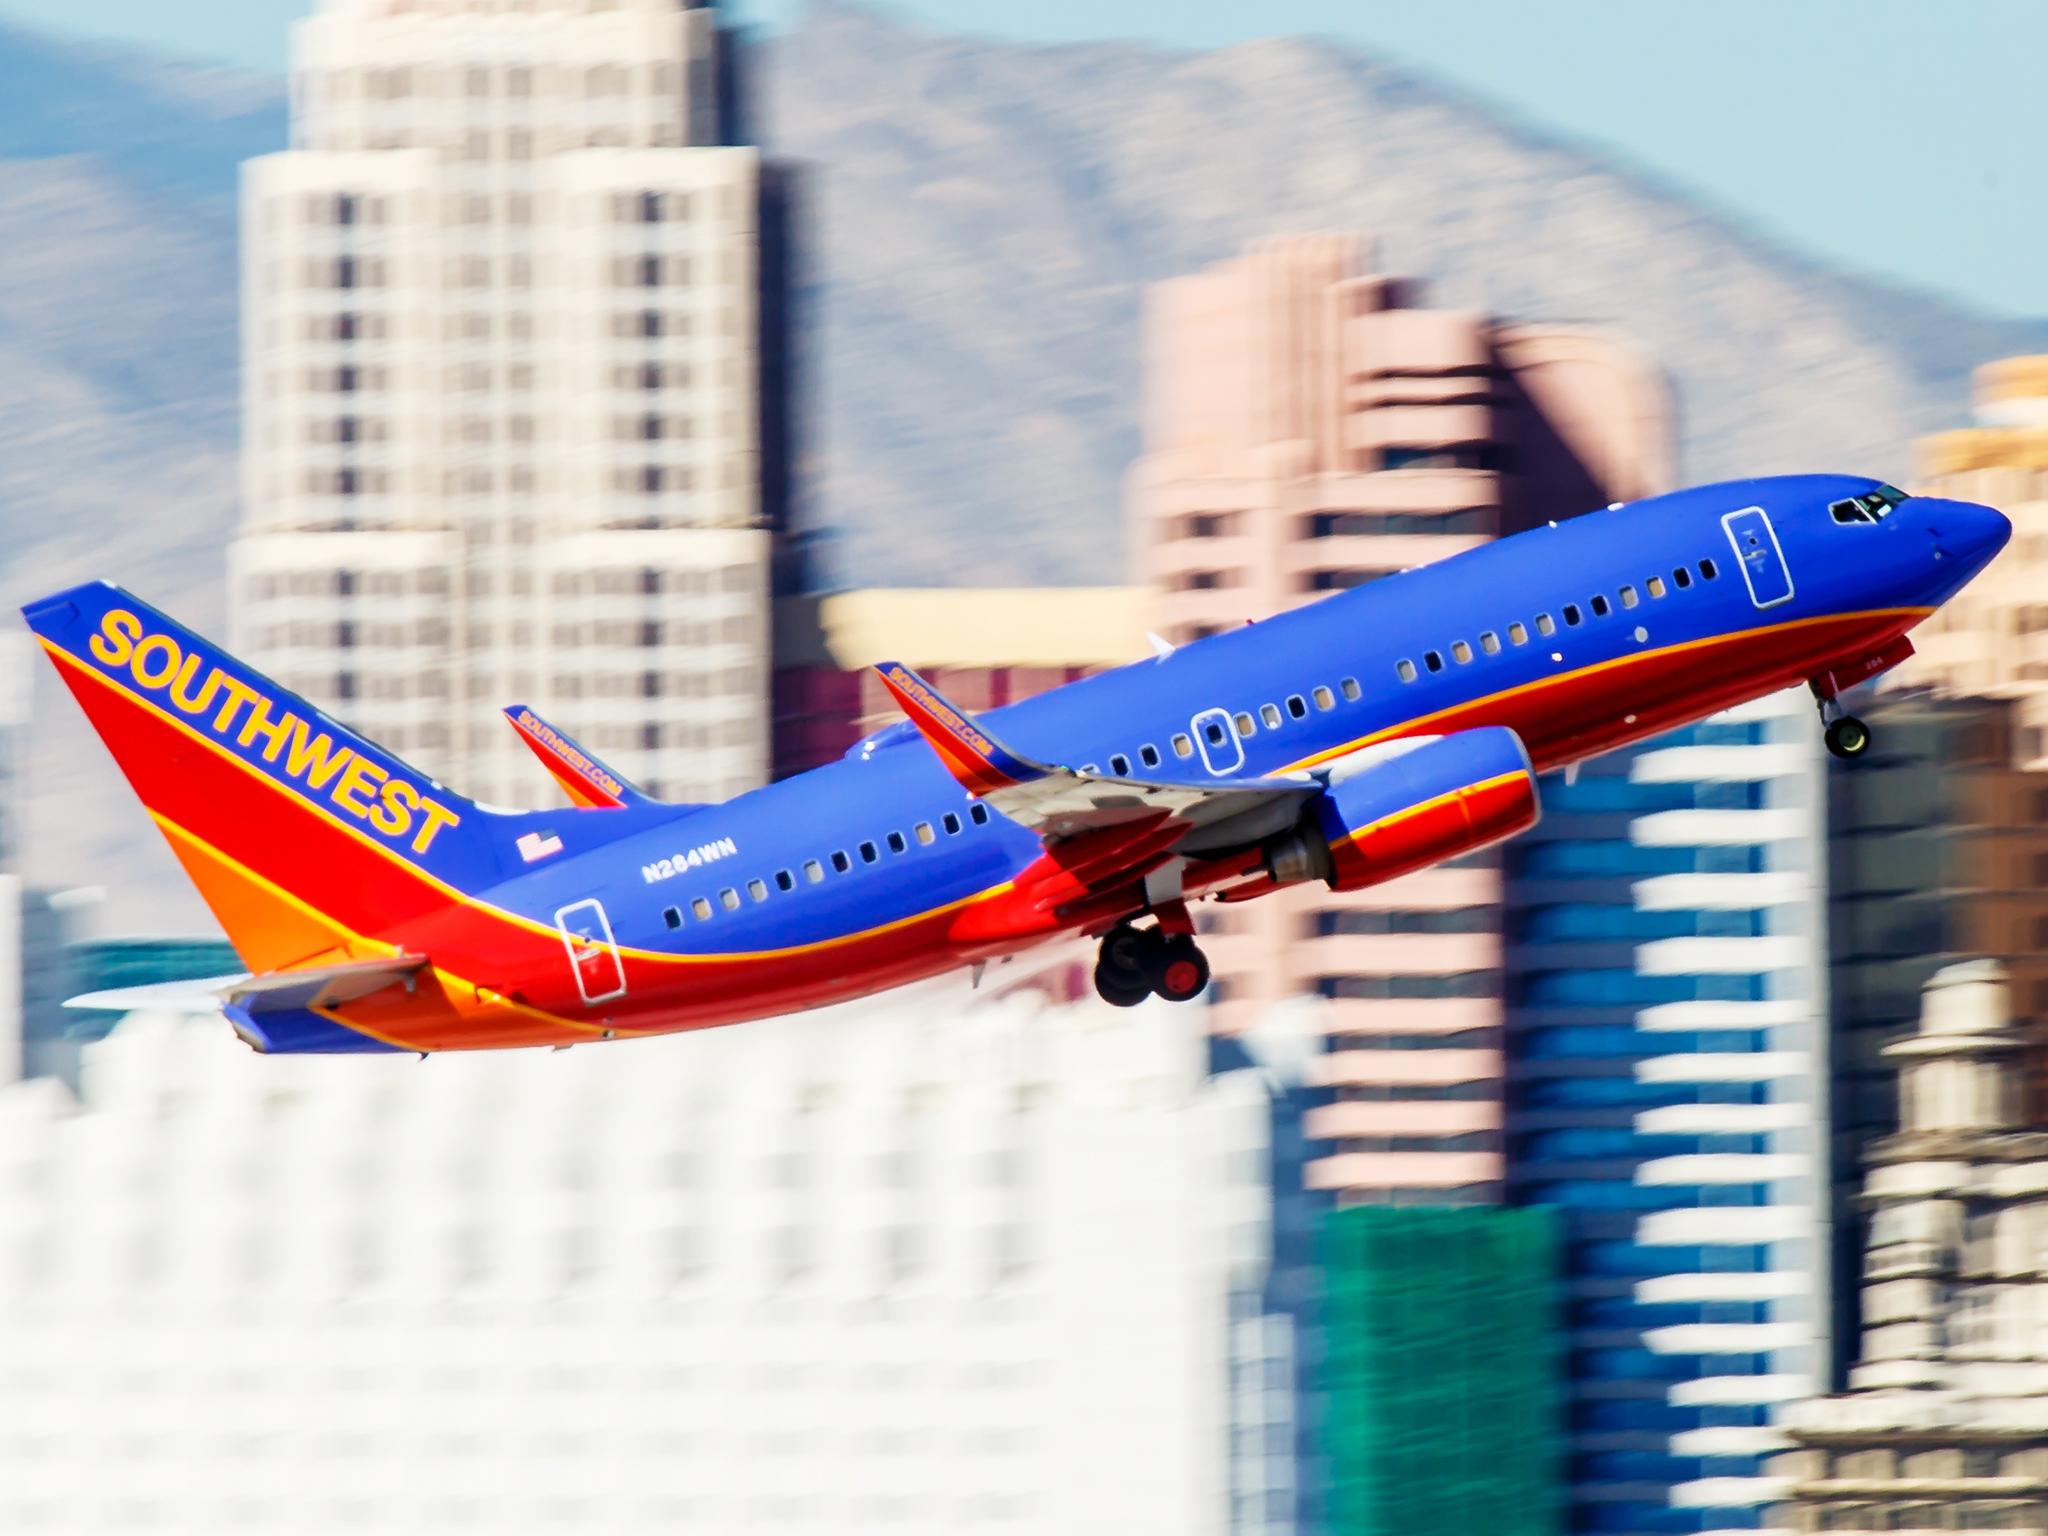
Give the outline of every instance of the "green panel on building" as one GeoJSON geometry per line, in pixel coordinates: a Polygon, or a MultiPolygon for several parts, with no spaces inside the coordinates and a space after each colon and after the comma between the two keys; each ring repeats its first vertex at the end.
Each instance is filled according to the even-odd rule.
{"type": "Polygon", "coordinates": [[[1489,1536],[1556,1536],[1563,1502],[1562,1412],[1556,1294],[1557,1238],[1552,1214],[1542,1209],[1361,1207],[1329,1212],[1317,1235],[1324,1283],[1325,1353],[1321,1369],[1329,1528],[1334,1536],[1413,1536],[1427,1532],[1485,1532],[1489,1536]]]}

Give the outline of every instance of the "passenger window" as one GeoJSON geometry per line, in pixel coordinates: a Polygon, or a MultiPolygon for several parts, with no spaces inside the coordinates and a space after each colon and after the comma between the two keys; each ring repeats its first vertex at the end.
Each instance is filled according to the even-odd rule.
{"type": "Polygon", "coordinates": [[[795,878],[788,869],[775,871],[774,880],[779,891],[788,892],[793,891],[795,884],[795,878]]]}
{"type": "Polygon", "coordinates": [[[1288,712],[1296,720],[1305,718],[1308,711],[1305,699],[1298,695],[1290,695],[1285,701],[1288,712]]]}
{"type": "Polygon", "coordinates": [[[1681,590],[1689,588],[1692,584],[1692,576],[1690,570],[1682,566],[1673,570],[1673,579],[1676,586],[1681,590]]]}
{"type": "Polygon", "coordinates": [[[1404,658],[1397,662],[1397,675],[1404,684],[1414,681],[1417,676],[1417,670],[1412,660],[1404,658]]]}
{"type": "Polygon", "coordinates": [[[878,861],[879,853],[876,845],[870,841],[863,841],[857,847],[863,862],[872,864],[878,861]]]}
{"type": "Polygon", "coordinates": [[[976,825],[985,825],[989,822],[990,814],[985,804],[976,801],[970,808],[970,818],[976,825]]]}
{"type": "Polygon", "coordinates": [[[714,913],[710,900],[702,896],[692,899],[691,909],[695,918],[701,921],[710,919],[714,913]]]}
{"type": "Polygon", "coordinates": [[[917,822],[913,828],[913,834],[919,845],[928,846],[935,842],[936,835],[935,830],[929,822],[917,822]]]}
{"type": "Polygon", "coordinates": [[[1317,709],[1324,711],[1333,710],[1335,703],[1335,697],[1331,690],[1325,685],[1317,685],[1312,691],[1312,697],[1317,709]]]}
{"type": "Polygon", "coordinates": [[[1205,724],[1205,734],[1211,745],[1223,745],[1226,739],[1226,732],[1221,721],[1211,720],[1205,724]]]}
{"type": "Polygon", "coordinates": [[[1261,706],[1259,713],[1262,720],[1269,729],[1278,729],[1282,722],[1280,712],[1277,706],[1268,703],[1261,706]]]}
{"type": "Polygon", "coordinates": [[[1139,755],[1141,763],[1148,768],[1157,768],[1160,764],[1160,754],[1155,746],[1149,743],[1141,746],[1139,755]]]}
{"type": "Polygon", "coordinates": [[[1654,599],[1662,599],[1666,594],[1667,589],[1663,578],[1658,575],[1654,575],[1646,580],[1646,588],[1650,597],[1654,599]]]}
{"type": "Polygon", "coordinates": [[[1100,773],[1099,765],[1094,763],[1086,763],[1081,766],[1079,772],[1085,775],[1094,775],[1100,773]]]}
{"type": "Polygon", "coordinates": [[[1618,595],[1623,609],[1633,609],[1638,606],[1639,599],[1635,589],[1632,585],[1623,584],[1619,589],[1618,595]]]}
{"type": "Polygon", "coordinates": [[[950,835],[957,835],[961,830],[961,823],[956,813],[948,812],[942,816],[942,824],[946,833],[950,835]]]}
{"type": "Polygon", "coordinates": [[[1453,658],[1460,664],[1469,663],[1473,658],[1473,651],[1468,643],[1461,639],[1452,643],[1451,651],[1453,658]]]}
{"type": "Polygon", "coordinates": [[[1566,626],[1576,626],[1582,623],[1583,617],[1581,611],[1576,604],[1567,604],[1562,607],[1561,612],[1566,626]]]}
{"type": "Polygon", "coordinates": [[[722,888],[719,892],[719,902],[727,910],[737,910],[741,904],[738,892],[733,888],[722,888]]]}
{"type": "Polygon", "coordinates": [[[1115,754],[1110,757],[1109,761],[1112,774],[1120,777],[1130,775],[1130,761],[1128,757],[1122,754],[1115,754]]]}
{"type": "Polygon", "coordinates": [[[1252,735],[1256,729],[1251,714],[1247,712],[1239,712],[1235,717],[1234,722],[1239,735],[1244,738],[1252,735]]]}
{"type": "Polygon", "coordinates": [[[766,901],[768,892],[765,882],[758,878],[748,880],[747,887],[748,894],[756,903],[766,901]]]}
{"type": "Polygon", "coordinates": [[[681,910],[672,906],[664,909],[663,916],[666,926],[671,929],[681,928],[683,920],[681,910]]]}
{"type": "Polygon", "coordinates": [[[1193,755],[1194,748],[1191,740],[1185,733],[1177,733],[1171,737],[1172,748],[1176,756],[1184,759],[1189,758],[1193,755]]]}
{"type": "Polygon", "coordinates": [[[824,871],[822,865],[815,859],[805,860],[802,866],[806,880],[811,883],[821,883],[824,878],[824,871]]]}
{"type": "Polygon", "coordinates": [[[1357,702],[1361,696],[1361,688],[1356,679],[1351,677],[1346,677],[1340,680],[1340,690],[1345,700],[1351,702],[1357,702]]]}
{"type": "Polygon", "coordinates": [[[1486,631],[1480,634],[1480,645],[1483,652],[1488,655],[1497,655],[1501,649],[1501,642],[1496,632],[1486,631]]]}
{"type": "Polygon", "coordinates": [[[1508,637],[1511,644],[1517,646],[1526,645],[1528,638],[1527,627],[1519,621],[1512,621],[1508,627],[1508,637]]]}
{"type": "Polygon", "coordinates": [[[1557,629],[1555,621],[1548,612],[1538,614],[1536,621],[1537,630],[1540,635],[1547,637],[1554,635],[1557,629]]]}
{"type": "Polygon", "coordinates": [[[1444,663],[1441,653],[1431,650],[1424,653],[1424,663],[1427,670],[1433,673],[1439,672],[1443,669],[1444,663]]]}
{"type": "Polygon", "coordinates": [[[851,863],[849,856],[843,851],[835,850],[830,857],[833,869],[839,873],[849,872],[851,863]]]}
{"type": "Polygon", "coordinates": [[[1718,571],[1714,561],[1710,558],[1699,560],[1698,565],[1701,576],[1708,580],[1717,579],[1718,571]]]}
{"type": "Polygon", "coordinates": [[[1591,609],[1594,615],[1600,617],[1608,616],[1611,610],[1611,606],[1605,596],[1601,594],[1595,594],[1590,601],[1591,609]]]}
{"type": "Polygon", "coordinates": [[[886,843],[892,853],[901,854],[907,850],[907,843],[901,831],[892,831],[886,835],[886,843]]]}

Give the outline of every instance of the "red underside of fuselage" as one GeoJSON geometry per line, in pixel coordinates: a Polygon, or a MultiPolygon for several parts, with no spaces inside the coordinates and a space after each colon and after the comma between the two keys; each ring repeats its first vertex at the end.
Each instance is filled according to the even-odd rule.
{"type": "MultiPolygon", "coordinates": [[[[254,970],[403,951],[431,957],[432,975],[412,994],[393,989],[333,1010],[332,1017],[397,1046],[433,1050],[569,1043],[605,1034],[661,1033],[743,1021],[867,995],[1079,931],[1096,931],[1143,906],[1132,882],[1015,923],[990,921],[988,906],[1016,896],[1013,883],[891,925],[832,941],[766,954],[674,956],[624,952],[625,994],[592,1007],[582,1004],[560,934],[451,891],[186,730],[163,712],[59,654],[60,671],[254,970]]],[[[1494,724],[1518,731],[1539,771],[1592,756],[1812,677],[1878,650],[1924,616],[1924,610],[1895,610],[1778,626],[1637,656],[1531,684],[1391,728],[1310,761],[1326,761],[1375,740],[1494,724]]],[[[1237,885],[1252,875],[1246,859],[1189,867],[1189,895],[1237,885]]]]}

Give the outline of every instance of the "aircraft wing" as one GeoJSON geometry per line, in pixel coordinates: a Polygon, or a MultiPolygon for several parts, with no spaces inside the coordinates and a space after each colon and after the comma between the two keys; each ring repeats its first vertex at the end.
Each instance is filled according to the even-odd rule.
{"type": "Polygon", "coordinates": [[[1147,845],[1157,844],[1161,825],[1177,830],[1170,852],[1203,853],[1254,842],[1294,824],[1304,803],[1324,789],[1323,781],[1304,773],[1275,778],[1222,778],[1201,782],[1115,777],[1037,762],[1013,753],[906,666],[888,661],[875,668],[885,686],[962,787],[1022,825],[1036,830],[1048,845],[1089,836],[1108,843],[1112,828],[1144,833],[1147,845]]]}

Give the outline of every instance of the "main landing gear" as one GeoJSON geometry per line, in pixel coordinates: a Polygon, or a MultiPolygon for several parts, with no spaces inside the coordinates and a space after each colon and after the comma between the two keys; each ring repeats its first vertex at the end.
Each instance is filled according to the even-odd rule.
{"type": "Polygon", "coordinates": [[[1133,1007],[1151,994],[1173,1002],[1193,1001],[1210,983],[1210,964],[1190,933],[1119,925],[1103,937],[1094,973],[1095,986],[1101,998],[1117,1007],[1133,1007]]]}

